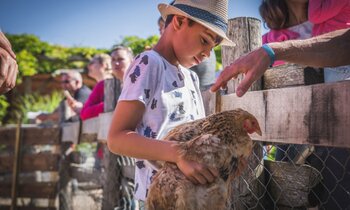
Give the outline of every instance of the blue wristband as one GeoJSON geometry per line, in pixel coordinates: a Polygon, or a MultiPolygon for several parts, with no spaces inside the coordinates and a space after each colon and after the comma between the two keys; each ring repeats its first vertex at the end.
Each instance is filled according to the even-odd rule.
{"type": "Polygon", "coordinates": [[[266,44],[262,45],[262,50],[263,48],[268,55],[270,59],[270,66],[272,66],[275,61],[275,53],[271,47],[269,45],[266,44]]]}

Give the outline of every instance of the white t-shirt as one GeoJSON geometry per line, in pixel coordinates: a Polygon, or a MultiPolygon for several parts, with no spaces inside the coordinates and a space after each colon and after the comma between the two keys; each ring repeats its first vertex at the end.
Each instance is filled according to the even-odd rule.
{"type": "MultiPolygon", "coordinates": [[[[205,115],[203,104],[199,88],[199,82],[197,74],[181,66],[175,66],[171,64],[164,58],[154,51],[150,50],[142,53],[136,57],[124,78],[123,89],[118,101],[128,101],[137,100],[143,103],[146,109],[141,121],[136,128],[137,133],[143,136],[156,139],[162,139],[170,130],[178,125],[204,117],[205,115]]],[[[157,169],[151,162],[144,160],[136,159],[135,182],[135,198],[141,200],[145,200],[147,195],[148,188],[151,182],[151,177],[156,173],[157,169]]]]}

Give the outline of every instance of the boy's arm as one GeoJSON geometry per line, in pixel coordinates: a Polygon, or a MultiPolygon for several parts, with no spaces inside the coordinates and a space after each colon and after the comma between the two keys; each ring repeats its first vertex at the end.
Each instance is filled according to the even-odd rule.
{"type": "Polygon", "coordinates": [[[195,183],[199,183],[203,184],[214,181],[214,177],[218,175],[217,171],[195,162],[185,160],[179,155],[175,142],[167,141],[161,141],[147,138],[136,133],[135,129],[138,123],[141,121],[145,108],[144,104],[138,101],[120,101],[117,105],[113,117],[108,136],[108,146],[111,152],[123,155],[142,159],[166,161],[176,163],[181,171],[183,172],[188,179],[195,183]]]}

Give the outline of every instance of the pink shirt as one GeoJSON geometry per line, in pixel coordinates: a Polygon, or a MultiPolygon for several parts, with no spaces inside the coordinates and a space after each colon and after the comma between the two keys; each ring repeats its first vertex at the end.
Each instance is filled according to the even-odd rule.
{"type": "Polygon", "coordinates": [[[350,0],[309,0],[309,4],[308,11],[309,21],[315,24],[312,33],[313,37],[314,36],[341,29],[348,28],[350,27],[350,0]]]}
{"type": "MultiPolygon", "coordinates": [[[[298,39],[306,39],[311,37],[311,33],[313,24],[311,22],[307,21],[300,24],[290,27],[286,29],[275,30],[271,30],[267,33],[263,35],[262,40],[263,44],[275,42],[281,42],[289,40],[298,39]]],[[[277,60],[272,66],[276,66],[284,64],[284,62],[282,61],[277,60]]]]}
{"type": "Polygon", "coordinates": [[[84,120],[91,118],[96,117],[101,113],[104,111],[104,81],[105,80],[101,81],[93,88],[92,92],[87,100],[84,104],[80,114],[81,119],[84,120]]]}

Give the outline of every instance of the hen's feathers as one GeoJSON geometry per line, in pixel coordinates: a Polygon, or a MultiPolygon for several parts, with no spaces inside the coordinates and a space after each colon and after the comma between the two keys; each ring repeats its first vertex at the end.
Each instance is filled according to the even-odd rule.
{"type": "Polygon", "coordinates": [[[164,139],[166,140],[179,141],[178,147],[181,153],[186,159],[191,160],[211,166],[219,169],[221,175],[213,183],[206,185],[193,185],[173,163],[165,163],[162,169],[154,176],[153,181],[149,190],[146,204],[148,210],[155,209],[224,209],[227,196],[227,185],[226,180],[230,177],[238,175],[241,170],[245,160],[250,155],[252,148],[252,142],[245,128],[245,121],[257,123],[256,119],[252,115],[242,109],[231,110],[211,115],[206,118],[183,124],[174,128],[164,139]]]}

